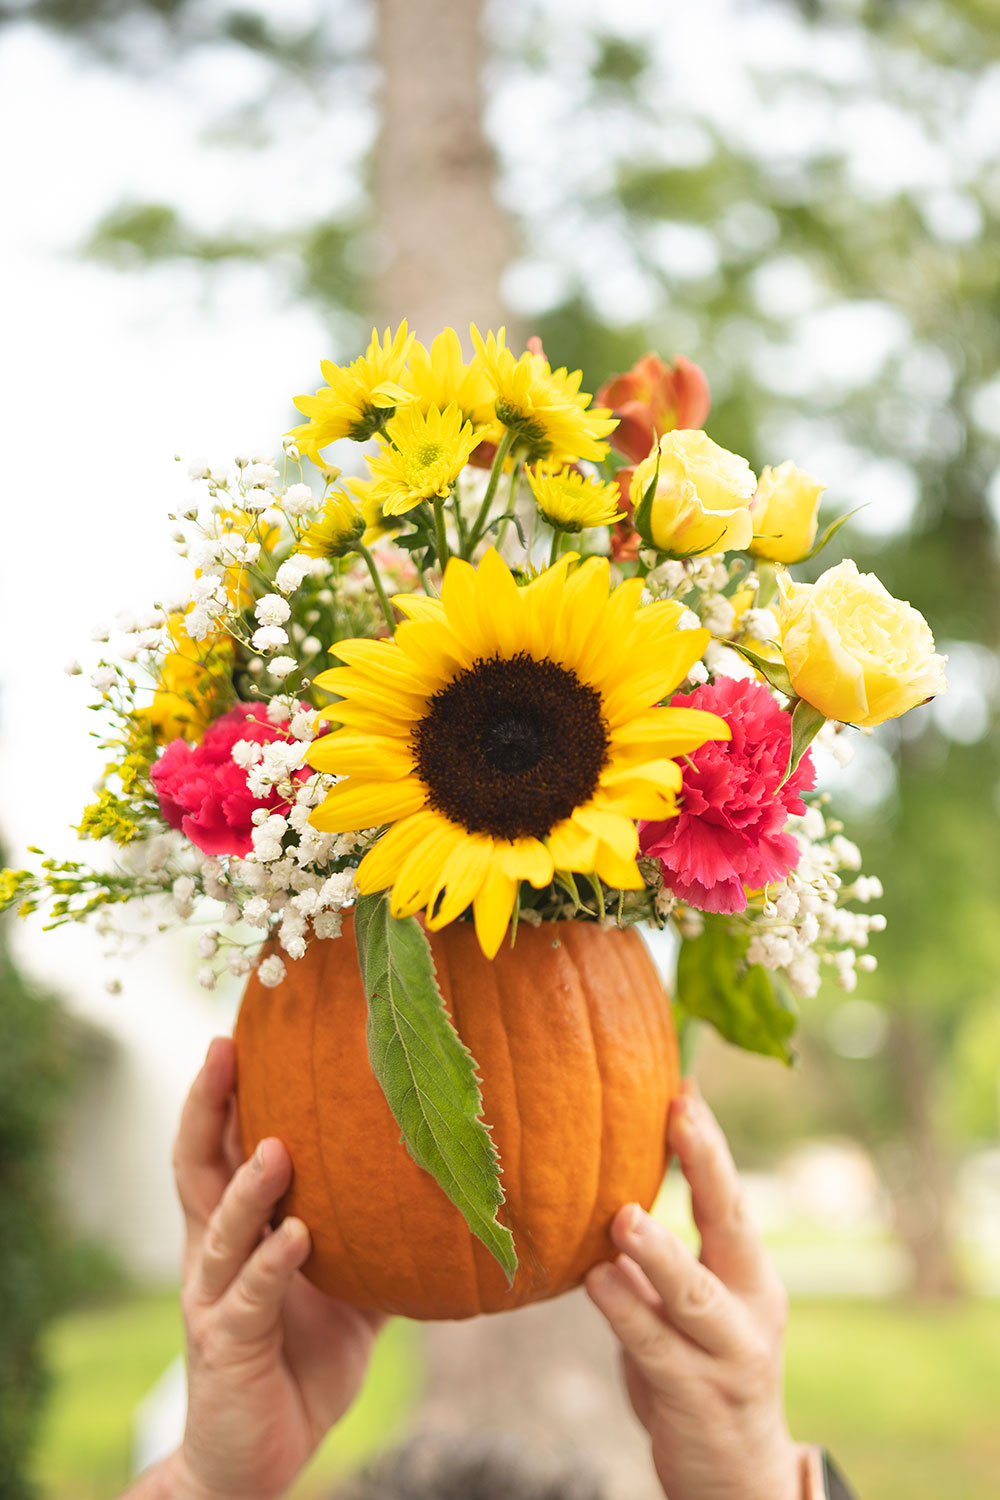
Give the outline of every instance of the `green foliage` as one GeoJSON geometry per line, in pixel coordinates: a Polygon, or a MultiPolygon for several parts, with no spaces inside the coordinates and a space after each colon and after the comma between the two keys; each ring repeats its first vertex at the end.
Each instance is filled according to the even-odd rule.
{"type": "Polygon", "coordinates": [[[726,1040],[748,1050],[777,1058],[789,1064],[794,1059],[787,1042],[795,1028],[796,1014],[787,1000],[776,989],[773,976],[762,966],[745,963],[750,934],[733,931],[724,918],[706,914],[701,935],[683,940],[678,959],[677,982],[677,1003],[683,1013],[711,1023],[726,1040]]]}
{"type": "Polygon", "coordinates": [[[54,1001],[30,991],[16,970],[0,930],[0,1227],[0,1419],[0,1487],[5,1500],[26,1500],[34,1491],[28,1479],[27,1461],[35,1436],[47,1380],[39,1340],[55,1306],[59,1272],[58,1242],[52,1205],[51,1130],[66,1087],[67,1072],[54,1001]]]}
{"type": "Polygon", "coordinates": [[[481,1122],[482,1102],[473,1059],[455,1031],[441,997],[426,936],[414,917],[399,921],[390,915],[388,894],[360,897],[357,903],[355,927],[361,971],[369,1007],[368,1042],[372,1066],[414,1161],[430,1173],[512,1280],[517,1264],[512,1234],[495,1216],[505,1197],[500,1186],[498,1157],[487,1127],[481,1122]]]}

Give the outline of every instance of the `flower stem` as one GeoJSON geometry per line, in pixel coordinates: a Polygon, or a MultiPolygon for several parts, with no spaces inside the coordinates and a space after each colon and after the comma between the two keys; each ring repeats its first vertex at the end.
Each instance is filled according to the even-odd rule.
{"type": "Polygon", "coordinates": [[[561,547],[563,533],[558,529],[554,529],[553,534],[549,562],[550,567],[556,563],[561,547]]]}
{"type": "Polygon", "coordinates": [[[469,553],[473,549],[480,539],[488,519],[489,511],[494,498],[503,466],[514,440],[514,433],[508,428],[498,446],[487,487],[469,539],[469,553]]]}
{"type": "Polygon", "coordinates": [[[356,545],[356,549],[363,558],[371,575],[390,634],[394,633],[396,625],[395,617],[379,573],[377,565],[370,551],[360,540],[356,545]]]}
{"type": "Polygon", "coordinates": [[[438,558],[438,565],[443,576],[450,554],[447,539],[444,510],[444,500],[439,496],[434,496],[433,505],[435,522],[436,547],[438,558]]]}

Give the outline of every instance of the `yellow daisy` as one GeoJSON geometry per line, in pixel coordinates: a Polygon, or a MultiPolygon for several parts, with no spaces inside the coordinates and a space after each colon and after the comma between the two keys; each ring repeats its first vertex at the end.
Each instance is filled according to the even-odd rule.
{"type": "Polygon", "coordinates": [[[385,516],[401,515],[423,501],[446,496],[481,438],[482,430],[465,421],[458,405],[454,402],[442,412],[433,404],[424,415],[415,402],[400,409],[377,438],[383,453],[368,459],[369,469],[378,482],[371,492],[372,501],[377,500],[385,516]]]}
{"type": "Polygon", "coordinates": [[[414,399],[399,383],[413,339],[404,320],[393,337],[387,327],[382,343],[375,328],[366,354],[343,368],[327,360],[321,363],[321,370],[327,384],[312,396],[302,395],[294,399],[295,406],[310,419],[292,430],[290,434],[303,452],[321,466],[320,450],[339,438],[348,437],[360,442],[365,441],[382,428],[396,407],[414,399]]]}
{"type": "Polygon", "coordinates": [[[345,664],[317,676],[316,684],[341,699],[324,712],[342,727],[311,745],[308,760],[315,769],[343,776],[310,819],[321,832],[340,832],[389,825],[360,863],[357,878],[362,893],[392,888],[391,909],[399,917],[424,909],[433,930],[458,918],[471,904],[482,951],[495,956],[511,916],[521,880],[542,889],[559,870],[596,874],[613,888],[641,889],[636,818],[662,819],[674,815],[682,774],[674,758],[731,733],[723,720],[699,710],[654,706],[674,691],[708,643],[706,630],[677,631],[681,606],[667,601],[640,608],[643,580],[631,579],[610,593],[608,560],[590,558],[569,577],[567,557],[521,588],[493,548],[476,568],[454,557],[447,566],[440,600],[402,594],[393,601],[406,618],[391,640],[343,640],[330,648],[345,664]]]}
{"type": "Polygon", "coordinates": [[[606,408],[587,409],[591,396],[579,390],[583,372],[568,373],[565,367],[553,372],[543,354],[527,352],[516,358],[506,346],[504,328],[496,336],[490,331],[485,341],[474,324],[471,329],[472,339],[494,392],[496,417],[512,433],[527,463],[549,458],[555,462],[572,462],[579,459],[597,462],[607,456],[608,444],[601,441],[619,424],[606,408]]]}
{"type": "Polygon", "coordinates": [[[342,492],[333,492],[324,503],[319,516],[306,530],[300,539],[297,550],[311,557],[320,558],[330,558],[342,556],[353,550],[365,531],[365,519],[361,510],[351,497],[342,492]]]}
{"type": "Polygon", "coordinates": [[[429,350],[416,339],[411,347],[407,365],[400,382],[404,389],[412,393],[421,412],[426,414],[433,405],[442,411],[455,402],[465,418],[475,425],[499,427],[495,420],[493,388],[478,357],[468,364],[463,362],[461,346],[456,330],[448,327],[435,337],[429,350]]]}
{"type": "Polygon", "coordinates": [[[558,467],[542,464],[525,470],[542,519],[559,531],[574,533],[591,527],[608,526],[623,518],[624,513],[620,508],[621,494],[616,482],[605,483],[586,477],[571,467],[558,467]]]}

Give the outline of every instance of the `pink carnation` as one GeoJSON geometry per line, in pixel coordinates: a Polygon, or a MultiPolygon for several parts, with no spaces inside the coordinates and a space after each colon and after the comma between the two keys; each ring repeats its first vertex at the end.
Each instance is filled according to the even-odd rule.
{"type": "Polygon", "coordinates": [[[673,699],[673,706],[692,707],[716,713],[726,720],[732,730],[732,741],[709,741],[693,753],[684,769],[681,813],[670,820],[638,823],[641,852],[661,860],[666,885],[681,900],[701,910],[729,914],[746,909],[747,893],[784,878],[798,863],[799,849],[794,838],[783,831],[788,817],[806,810],[799,794],[815,785],[815,773],[809,752],[804,755],[791,779],[778,791],[789,757],[791,721],[763,683],[720,676],[715,682],[673,699]]]}
{"type": "Polygon", "coordinates": [[[274,725],[267,720],[265,706],[239,703],[209,726],[200,744],[192,745],[183,739],[173,740],[150,772],[163,815],[170,825],[183,831],[190,841],[206,854],[245,856],[252,848],[252,814],[258,807],[273,812],[286,804],[275,790],[265,798],[256,798],[247,787],[247,770],[233,763],[231,751],[240,739],[266,743],[285,738],[286,724],[274,725]]]}

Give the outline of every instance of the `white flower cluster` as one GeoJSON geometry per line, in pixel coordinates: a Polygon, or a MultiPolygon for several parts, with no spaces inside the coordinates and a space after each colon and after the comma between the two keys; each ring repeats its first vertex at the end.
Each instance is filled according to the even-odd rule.
{"type": "Polygon", "coordinates": [[[884,916],[853,911],[847,902],[867,903],[883,894],[879,879],[858,874],[862,858],[858,847],[842,835],[840,822],[825,817],[819,803],[812,804],[802,816],[789,818],[788,829],[801,849],[799,863],[779,885],[769,887],[765,902],[753,912],[751,938],[746,961],[782,972],[796,996],[811,999],[819,990],[824,964],[830,968],[836,983],[845,991],[855,990],[859,972],[870,972],[877,966],[874,956],[864,952],[871,933],[885,929],[884,916]]]}
{"type": "Polygon", "coordinates": [[[739,678],[754,678],[754,668],[729,643],[737,639],[771,640],[777,635],[777,620],[770,610],[753,608],[750,602],[758,592],[759,580],[755,572],[746,573],[744,563],[727,564],[724,554],[709,554],[681,559],[669,559],[656,565],[656,553],[642,553],[642,560],[651,566],[645,580],[644,601],[671,600],[686,604],[678,624],[680,629],[708,628],[711,636],[702,659],[691,668],[687,679],[696,686],[708,682],[710,674],[739,678]]]}

